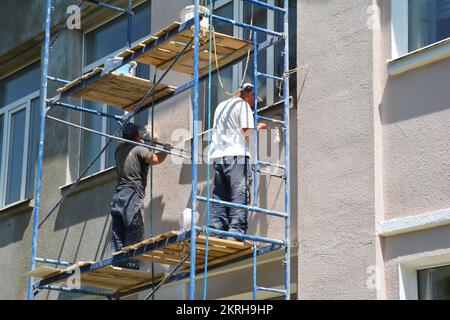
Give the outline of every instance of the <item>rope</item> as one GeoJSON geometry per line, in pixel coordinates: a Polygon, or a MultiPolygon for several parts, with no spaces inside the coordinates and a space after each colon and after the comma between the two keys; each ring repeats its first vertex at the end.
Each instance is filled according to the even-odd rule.
{"type": "MultiPolygon", "coordinates": [[[[215,3],[210,1],[210,6],[209,6],[211,15],[209,17],[209,27],[210,31],[209,36],[209,49],[208,92],[208,103],[207,118],[208,138],[207,146],[210,146],[211,138],[211,128],[212,84],[212,42],[214,42],[216,63],[219,80],[223,89],[223,85],[220,77],[217,59],[217,54],[215,37],[215,33],[213,27],[212,15],[214,8],[215,3]]],[[[210,178],[211,174],[210,165],[210,154],[211,153],[207,152],[207,176],[206,181],[207,187],[206,220],[206,236],[205,247],[204,268],[204,272],[203,299],[206,300],[207,298],[207,284],[208,262],[209,244],[209,240],[210,208],[210,178]]]]}
{"type": "MultiPolygon", "coordinates": [[[[153,84],[153,85],[146,94],[141,100],[129,114],[123,122],[121,126],[114,132],[112,136],[116,136],[130,120],[135,114],[139,112],[144,103],[156,88],[157,86],[172,68],[175,64],[190,46],[194,40],[192,37],[191,39],[181,51],[177,55],[172,61],[168,67],[161,76],[157,82],[153,84]]],[[[112,138],[109,138],[104,146],[97,155],[91,162],[83,171],[78,178],[64,194],[56,204],[51,208],[46,216],[39,225],[37,229],[40,229],[44,223],[49,217],[63,201],[67,198],[70,193],[80,182],[84,176],[111,144],[113,140],[112,138]]]]}
{"type": "MultiPolygon", "coordinates": [[[[223,83],[222,78],[220,74],[220,67],[218,62],[217,51],[217,45],[214,28],[212,26],[212,18],[210,18],[210,29],[213,35],[214,53],[215,57],[215,61],[218,79],[221,87],[224,91],[226,95],[230,96],[234,96],[235,94],[228,91],[225,87],[223,83]]],[[[246,76],[247,73],[250,60],[251,49],[247,50],[247,54],[245,66],[241,82],[239,86],[240,87],[245,82],[246,76]]],[[[251,16],[250,25],[253,25],[254,21],[254,6],[252,3],[251,8],[251,16]]],[[[253,33],[250,29],[249,34],[249,40],[250,42],[253,38],[253,33]]],[[[254,48],[255,51],[258,48],[254,48]]],[[[211,13],[212,15],[212,10],[211,13]]],[[[210,63],[211,65],[211,60],[210,63]]]]}
{"type": "MultiPolygon", "coordinates": [[[[246,61],[246,65],[244,70],[242,80],[240,84],[241,87],[245,81],[246,76],[250,60],[250,54],[251,50],[248,50],[247,55],[246,61]]],[[[251,8],[251,16],[250,25],[252,25],[253,27],[254,17],[254,6],[252,3],[251,8]]],[[[253,40],[253,33],[250,29],[249,32],[249,41],[253,40]]],[[[257,50],[257,48],[254,48],[254,50],[257,50]]]]}

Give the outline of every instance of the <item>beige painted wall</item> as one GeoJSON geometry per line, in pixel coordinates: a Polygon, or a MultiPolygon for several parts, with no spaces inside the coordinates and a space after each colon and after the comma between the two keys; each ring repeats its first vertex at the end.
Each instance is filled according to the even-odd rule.
{"type": "Polygon", "coordinates": [[[298,65],[309,65],[309,72],[299,99],[298,120],[299,224],[299,298],[310,299],[374,299],[377,291],[367,287],[367,269],[375,264],[374,137],[373,99],[372,94],[373,55],[372,32],[367,27],[367,10],[372,1],[298,1],[298,65]]]}
{"type": "MultiPolygon", "coordinates": [[[[381,9],[381,28],[379,42],[380,49],[374,58],[379,60],[378,72],[374,74],[375,83],[378,88],[375,92],[375,111],[378,111],[380,128],[377,136],[380,141],[378,152],[382,165],[380,181],[382,187],[380,197],[381,203],[377,220],[379,222],[450,208],[450,163],[448,159],[448,151],[450,147],[450,134],[448,129],[450,124],[450,94],[447,87],[449,80],[450,60],[443,60],[424,67],[412,70],[398,76],[389,76],[387,72],[387,61],[391,58],[390,1],[381,0],[377,2],[381,9]]],[[[448,251],[449,245],[448,226],[425,230],[380,239],[379,259],[377,266],[384,275],[380,285],[385,299],[400,299],[400,288],[399,267],[404,262],[408,263],[448,251]]],[[[428,267],[433,266],[433,258],[427,258],[430,263],[428,267]]]]}

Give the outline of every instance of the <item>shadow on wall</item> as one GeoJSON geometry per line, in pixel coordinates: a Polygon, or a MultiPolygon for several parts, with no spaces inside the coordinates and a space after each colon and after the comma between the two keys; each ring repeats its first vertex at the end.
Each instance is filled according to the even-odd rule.
{"type": "Polygon", "coordinates": [[[30,224],[30,221],[32,216],[32,212],[27,212],[29,213],[15,215],[12,217],[4,219],[0,221],[0,249],[5,247],[13,243],[23,240],[25,234],[27,229],[30,224]]]}
{"type": "Polygon", "coordinates": [[[408,120],[433,113],[448,109],[450,108],[450,101],[448,91],[448,84],[450,81],[450,60],[446,60],[427,66],[393,77],[392,76],[387,80],[382,101],[381,114],[381,118],[382,124],[390,124],[408,120]]]}
{"type": "MultiPolygon", "coordinates": [[[[179,183],[181,185],[188,185],[192,184],[192,164],[183,164],[181,169],[179,183]]],[[[205,164],[201,164],[197,166],[198,178],[198,182],[206,182],[207,170],[207,165],[205,164]]],[[[214,170],[211,165],[211,178],[213,178],[214,174],[214,170]]]]}
{"type": "Polygon", "coordinates": [[[60,207],[56,218],[55,227],[55,231],[67,228],[96,218],[108,216],[110,212],[110,205],[114,190],[115,182],[111,183],[98,186],[98,187],[74,194],[67,198],[60,207]]]}
{"type": "Polygon", "coordinates": [[[152,207],[153,212],[149,209],[150,207],[145,208],[145,225],[148,229],[146,231],[146,238],[150,236],[150,231],[153,231],[153,236],[155,236],[170,230],[177,230],[178,226],[171,221],[163,219],[164,209],[165,211],[165,205],[163,201],[163,196],[158,196],[153,199],[150,203],[152,207]],[[149,223],[150,215],[152,215],[151,221],[153,222],[153,230],[149,229],[151,228],[151,224],[149,223]]]}

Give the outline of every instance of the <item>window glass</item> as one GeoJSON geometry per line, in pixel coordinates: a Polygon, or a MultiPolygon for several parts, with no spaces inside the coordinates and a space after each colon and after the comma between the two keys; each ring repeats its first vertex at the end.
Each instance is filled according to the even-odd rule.
{"type": "MultiPolygon", "coordinates": [[[[297,4],[296,0],[290,0],[289,3],[289,69],[293,69],[297,67],[297,60],[296,53],[297,39],[296,34],[297,9],[296,11],[297,4]]],[[[281,77],[282,77],[284,70],[284,65],[282,52],[284,51],[284,43],[281,41],[275,45],[274,65],[275,75],[281,77]]],[[[274,102],[276,102],[284,99],[283,92],[283,86],[281,81],[276,81],[274,88],[274,102]]],[[[279,32],[283,32],[283,13],[275,13],[275,30],[279,32]]],[[[294,95],[296,91],[296,81],[297,77],[294,73],[290,78],[290,95],[294,95]]],[[[284,7],[284,0],[276,0],[276,5],[280,7],[284,7]]]]}
{"type": "MultiPolygon", "coordinates": [[[[149,109],[145,109],[147,110],[140,112],[134,116],[134,123],[140,127],[143,127],[148,124],[149,120],[149,109]]],[[[137,77],[149,80],[150,76],[150,69],[148,65],[142,64],[138,64],[138,66],[136,70],[136,75],[137,77]]],[[[153,82],[153,79],[150,80],[153,82]]]]}
{"type": "Polygon", "coordinates": [[[0,107],[2,108],[32,93],[39,90],[40,70],[40,62],[35,62],[29,66],[17,72],[12,75],[0,80],[0,107]]]}
{"type": "Polygon", "coordinates": [[[409,51],[413,51],[446,38],[450,36],[450,0],[409,0],[409,51]]]}
{"type": "MultiPolygon", "coordinates": [[[[83,130],[81,140],[82,138],[81,158],[80,169],[80,173],[84,171],[85,169],[97,155],[100,151],[102,147],[101,146],[102,137],[100,135],[89,132],[83,130]]],[[[103,132],[102,127],[102,117],[92,114],[86,113],[82,113],[82,126],[98,131],[103,132]]],[[[85,101],[85,105],[87,108],[94,109],[99,111],[103,111],[103,105],[101,104],[88,101],[85,101]]],[[[88,175],[93,174],[101,170],[101,156],[90,169],[87,174],[88,175]]]]}
{"type": "Polygon", "coordinates": [[[450,300],[450,266],[421,270],[418,271],[418,280],[419,300],[450,300]]]}
{"type": "MultiPolygon", "coordinates": [[[[250,4],[251,3],[244,2],[244,23],[250,24],[267,29],[267,10],[264,8],[250,4]]],[[[263,73],[267,73],[267,50],[258,51],[258,63],[257,67],[259,72],[263,73]]],[[[245,82],[249,82],[254,83],[254,56],[255,55],[251,54],[246,75],[245,76],[245,82]]],[[[265,100],[263,104],[267,103],[266,99],[267,95],[266,88],[267,80],[261,77],[258,81],[258,96],[265,100]]],[[[257,32],[257,40],[259,44],[267,40],[267,35],[261,32],[257,32]]],[[[244,29],[244,39],[249,40],[254,38],[249,35],[254,32],[244,29]]],[[[267,3],[267,0],[261,1],[267,3]]],[[[261,106],[259,104],[259,109],[261,106]]]]}
{"type": "Polygon", "coordinates": [[[28,151],[27,175],[26,188],[26,198],[31,198],[34,196],[34,192],[35,180],[37,169],[38,149],[39,145],[40,123],[40,111],[39,98],[36,98],[31,101],[30,118],[29,140],[28,151]]]}
{"type": "Polygon", "coordinates": [[[25,134],[26,108],[23,109],[12,114],[10,122],[10,141],[8,153],[7,187],[6,188],[6,205],[17,201],[21,199],[22,180],[23,170],[25,134]]]}
{"type": "MultiPolygon", "coordinates": [[[[86,66],[126,46],[127,44],[127,15],[121,15],[121,16],[86,34],[85,39],[85,64],[86,66]]],[[[150,18],[151,14],[150,7],[150,2],[147,2],[134,9],[134,15],[132,21],[132,42],[150,34],[151,22],[150,18]]]]}
{"type": "MultiPolygon", "coordinates": [[[[228,66],[228,67],[220,69],[220,77],[225,88],[221,87],[217,73],[212,75],[211,88],[211,127],[213,122],[214,112],[219,103],[230,98],[230,96],[226,94],[225,90],[233,93],[238,88],[233,88],[233,66],[228,66]]],[[[226,5],[222,6],[214,11],[215,14],[221,16],[231,19],[233,19],[233,3],[229,1],[226,5]]],[[[214,25],[215,31],[221,33],[233,36],[233,25],[219,21],[214,21],[214,25]]],[[[207,121],[208,91],[207,82],[206,80],[205,85],[204,103],[205,107],[205,128],[207,128],[208,120],[207,121]]]]}
{"type": "MultiPolygon", "coordinates": [[[[109,168],[115,166],[115,151],[117,146],[119,142],[118,140],[113,140],[106,150],[106,166],[104,167],[109,168]]],[[[107,118],[107,133],[112,135],[113,134],[120,128],[120,125],[115,119],[107,118]]],[[[119,115],[123,115],[123,111],[115,107],[108,106],[107,108],[109,114],[119,115]]],[[[118,133],[117,137],[122,137],[122,135],[118,133]]]]}

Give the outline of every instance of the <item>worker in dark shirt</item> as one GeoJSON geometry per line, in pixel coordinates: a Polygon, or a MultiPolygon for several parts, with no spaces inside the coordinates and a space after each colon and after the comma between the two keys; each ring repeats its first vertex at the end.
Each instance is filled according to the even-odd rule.
{"type": "MultiPolygon", "coordinates": [[[[115,156],[118,178],[118,184],[114,193],[111,205],[112,227],[112,252],[120,251],[124,247],[138,243],[143,241],[144,232],[143,215],[143,204],[147,182],[147,178],[150,165],[157,165],[163,162],[168,154],[164,152],[160,152],[152,154],[150,150],[144,147],[125,142],[121,142],[116,149],[115,156]]],[[[139,128],[135,124],[129,123],[123,127],[123,138],[131,141],[143,143],[143,140],[139,132],[139,128]]],[[[139,270],[140,264],[138,260],[129,259],[118,263],[112,263],[116,266],[131,269],[139,270]]],[[[172,147],[170,144],[166,144],[163,150],[170,151],[172,147]]]]}

